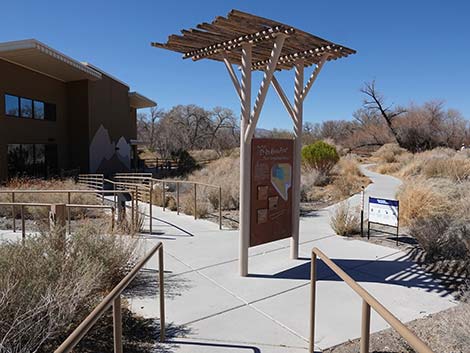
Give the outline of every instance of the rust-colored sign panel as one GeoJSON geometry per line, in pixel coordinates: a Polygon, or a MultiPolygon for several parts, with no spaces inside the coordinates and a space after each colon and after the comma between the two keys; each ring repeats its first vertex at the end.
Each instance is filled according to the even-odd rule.
{"type": "Polygon", "coordinates": [[[293,158],[293,140],[289,139],[252,139],[251,181],[250,226],[250,246],[254,246],[290,237],[292,236],[292,202],[293,158]]]}

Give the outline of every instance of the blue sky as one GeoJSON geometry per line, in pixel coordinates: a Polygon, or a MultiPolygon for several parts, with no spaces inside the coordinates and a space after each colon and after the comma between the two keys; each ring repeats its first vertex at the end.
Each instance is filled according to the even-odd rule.
{"type": "MultiPolygon", "coordinates": [[[[381,1],[342,0],[318,1],[213,0],[183,1],[138,0],[130,1],[93,0],[69,1],[59,0],[35,1],[2,1],[2,19],[0,23],[0,41],[35,38],[76,59],[90,62],[126,82],[136,90],[157,101],[162,108],[168,109],[177,104],[197,104],[207,108],[218,106],[230,107],[239,115],[239,102],[223,64],[208,60],[197,62],[182,59],[180,54],[150,47],[150,41],[166,41],[167,36],[205,21],[209,23],[216,15],[225,15],[234,8],[277,20],[357,50],[357,55],[326,64],[305,104],[303,120],[314,122],[332,119],[350,119],[353,111],[361,106],[362,98],[359,90],[364,82],[375,79],[379,88],[391,103],[407,104],[411,102],[418,103],[433,99],[443,99],[448,107],[460,110],[466,118],[470,118],[470,28],[469,23],[470,1],[407,0],[381,1]]],[[[265,128],[291,128],[291,122],[275,93],[271,89],[258,126],[265,128]]],[[[287,71],[278,76],[289,95],[293,93],[293,72],[287,71]]]]}

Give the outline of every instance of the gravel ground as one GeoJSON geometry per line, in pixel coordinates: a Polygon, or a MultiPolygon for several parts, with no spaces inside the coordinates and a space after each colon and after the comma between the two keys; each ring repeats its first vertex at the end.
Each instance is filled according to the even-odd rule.
{"type": "MultiPolygon", "coordinates": [[[[470,353],[470,304],[461,303],[453,308],[407,323],[406,326],[410,329],[420,338],[429,345],[434,352],[439,353],[470,353]]],[[[372,334],[370,338],[370,353],[383,353],[387,352],[400,353],[404,353],[415,352],[393,329],[388,329],[372,334]]],[[[360,351],[360,340],[358,339],[324,350],[323,353],[356,353],[360,351]]]]}

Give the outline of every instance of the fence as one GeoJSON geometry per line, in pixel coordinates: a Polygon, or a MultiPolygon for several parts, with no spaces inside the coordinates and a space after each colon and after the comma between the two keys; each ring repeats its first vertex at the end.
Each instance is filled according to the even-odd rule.
{"type": "MultiPolygon", "coordinates": [[[[40,207],[49,208],[54,204],[46,203],[22,203],[0,202],[0,206],[14,207],[13,208],[15,213],[15,209],[16,207],[20,207],[20,213],[22,236],[23,241],[26,237],[25,216],[25,207],[40,207]]],[[[113,206],[99,205],[68,204],[67,204],[65,204],[67,211],[68,229],[68,233],[71,234],[71,221],[70,208],[96,209],[111,209],[111,229],[114,230],[115,222],[115,209],[113,206]]],[[[13,220],[15,220],[15,214],[13,212],[13,220]]],[[[16,232],[16,225],[13,231],[16,232]]]]}
{"type": "Polygon", "coordinates": [[[114,353],[123,353],[122,334],[122,319],[121,294],[135,278],[144,265],[152,258],[154,254],[158,251],[159,261],[159,293],[160,315],[160,341],[165,342],[165,316],[164,293],[164,272],[163,245],[160,241],[121,281],[85,319],[58,348],[53,353],[66,353],[71,352],[74,348],[94,325],[112,305],[113,313],[114,353]]]}
{"type": "Polygon", "coordinates": [[[393,328],[397,331],[400,336],[418,353],[434,353],[431,349],[389,311],[368,292],[363,288],[337,265],[322,252],[317,248],[313,248],[311,262],[311,294],[310,298],[311,302],[310,319],[310,343],[309,348],[311,353],[314,352],[315,316],[316,286],[316,260],[318,255],[325,264],[363,299],[362,311],[361,339],[360,344],[360,353],[369,353],[370,329],[370,313],[371,307],[393,328]]]}
{"type": "MultiPolygon", "coordinates": [[[[78,177],[78,184],[79,184],[89,189],[98,190],[104,190],[104,175],[102,174],[79,174],[78,177]]],[[[96,193],[98,194],[96,195],[101,197],[104,204],[104,194],[100,193],[96,193]]]]}
{"type": "Polygon", "coordinates": [[[71,225],[70,208],[96,208],[111,209],[113,219],[112,226],[114,229],[114,215],[117,208],[118,210],[118,205],[116,197],[119,194],[128,194],[133,195],[132,199],[133,201],[131,205],[131,222],[135,228],[137,225],[137,212],[138,202],[134,192],[134,190],[101,190],[103,197],[102,201],[104,204],[104,195],[109,194],[114,195],[114,207],[102,205],[89,205],[73,204],[71,203],[73,194],[95,194],[96,192],[92,190],[21,190],[17,189],[13,190],[5,189],[7,190],[0,190],[0,194],[7,194],[11,195],[11,202],[7,203],[0,203],[1,206],[11,206],[12,210],[13,226],[13,231],[16,232],[16,206],[21,208],[21,222],[24,227],[24,207],[30,206],[33,207],[41,207],[35,205],[49,205],[52,203],[22,203],[26,206],[21,207],[21,206],[21,203],[16,202],[16,195],[21,194],[62,194],[67,195],[65,202],[68,206],[68,224],[69,234],[71,231],[71,225]]]}
{"type": "MultiPolygon", "coordinates": [[[[143,173],[139,174],[131,173],[120,173],[115,175],[116,181],[108,181],[119,187],[126,187],[130,188],[134,185],[137,185],[139,200],[148,202],[152,205],[156,205],[153,195],[154,193],[149,190],[155,190],[155,187],[160,187],[162,200],[161,205],[164,212],[166,209],[166,199],[168,194],[173,194],[176,204],[176,211],[178,215],[180,212],[180,195],[181,187],[188,184],[193,193],[193,213],[194,219],[198,219],[198,200],[197,202],[198,186],[212,188],[218,191],[217,200],[218,198],[218,211],[219,229],[222,229],[222,187],[218,185],[204,183],[192,181],[165,179],[155,179],[143,173]],[[175,188],[171,188],[172,184],[175,188]]],[[[150,214],[152,211],[152,207],[150,207],[150,214]]],[[[149,218],[152,218],[151,213],[149,218]]]]}

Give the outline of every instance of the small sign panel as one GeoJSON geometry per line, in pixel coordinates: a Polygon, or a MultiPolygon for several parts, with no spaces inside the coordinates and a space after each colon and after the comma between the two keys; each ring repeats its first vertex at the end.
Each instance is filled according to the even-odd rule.
{"type": "Polygon", "coordinates": [[[369,213],[368,211],[369,218],[369,222],[398,227],[399,211],[399,200],[392,200],[384,199],[369,197],[369,213]]]}
{"type": "Polygon", "coordinates": [[[254,246],[290,237],[292,236],[292,196],[293,164],[293,140],[289,139],[252,139],[251,181],[250,240],[250,246],[254,246]]]}

